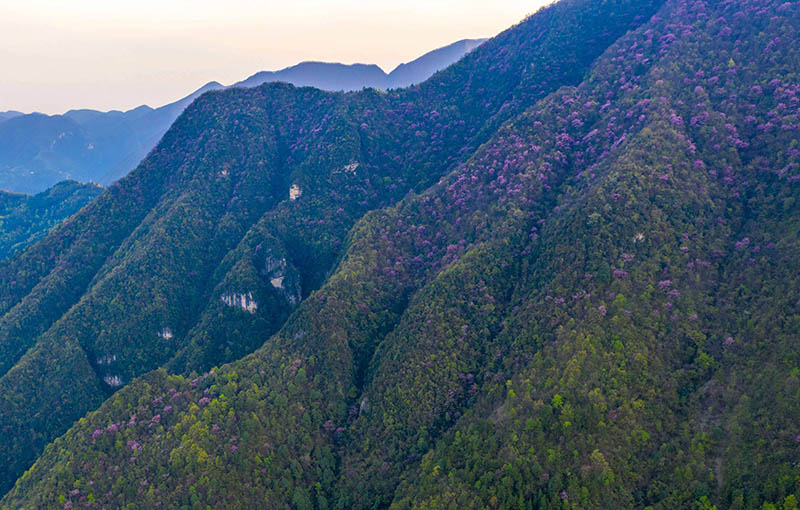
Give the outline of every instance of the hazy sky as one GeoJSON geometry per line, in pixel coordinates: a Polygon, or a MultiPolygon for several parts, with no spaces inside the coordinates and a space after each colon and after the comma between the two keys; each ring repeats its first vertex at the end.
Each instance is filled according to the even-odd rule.
{"type": "Polygon", "coordinates": [[[184,96],[210,80],[228,84],[239,81],[261,70],[275,70],[305,60],[375,63],[388,72],[400,63],[407,62],[428,51],[461,39],[493,36],[550,0],[280,0],[0,0],[0,111],[12,109],[28,112],[62,113],[70,108],[127,109],[143,104],[159,106],[184,96]]]}

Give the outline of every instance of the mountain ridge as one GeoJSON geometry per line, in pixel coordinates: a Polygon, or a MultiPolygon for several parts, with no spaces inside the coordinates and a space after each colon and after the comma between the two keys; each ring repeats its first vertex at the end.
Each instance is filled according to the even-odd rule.
{"type": "Polygon", "coordinates": [[[142,166],[49,236],[0,267],[0,328],[13,327],[23,307],[36,321],[2,348],[0,427],[12,432],[0,448],[20,471],[19,446],[50,442],[36,434],[64,429],[0,503],[5,508],[113,507],[340,508],[715,508],[795,510],[800,489],[800,354],[796,344],[800,329],[800,205],[796,199],[800,165],[797,76],[800,7],[794,2],[671,0],[652,2],[565,0],[541,10],[419,86],[393,92],[329,93],[277,84],[207,93],[189,107],[142,166]],[[59,401],[79,422],[37,420],[37,408],[59,401]],[[8,349],[39,335],[25,355],[8,349]]]}
{"type": "MultiPolygon", "coordinates": [[[[5,113],[0,131],[0,189],[34,194],[64,178],[107,185],[123,176],[137,165],[157,143],[178,115],[195,99],[206,91],[226,88],[214,80],[178,101],[156,108],[145,105],[126,111],[113,110],[106,112],[84,109],[72,109],[61,115],[48,116],[43,114],[14,115],[14,111],[5,113]]],[[[256,86],[269,81],[293,82],[301,86],[314,86],[327,90],[359,90],[365,87],[381,88],[410,85],[412,81],[420,81],[457,60],[484,40],[463,40],[425,55],[410,63],[410,70],[402,80],[391,78],[376,66],[323,63],[303,63],[274,72],[262,72],[231,86],[256,86]]]]}
{"type": "Polygon", "coordinates": [[[0,340],[0,392],[27,397],[0,401],[0,426],[9,431],[0,442],[0,456],[7,460],[2,478],[6,484],[52,439],[84,413],[99,406],[111,392],[143,372],[171,362],[180,370],[201,369],[244,356],[264,342],[264,334],[275,331],[296,305],[283,283],[300,278],[302,299],[321,286],[339,256],[349,229],[365,212],[401,199],[411,188],[424,189],[486,141],[498,126],[531,101],[564,85],[579,83],[592,61],[628,27],[644,21],[636,15],[653,8],[653,1],[616,13],[612,4],[583,13],[576,23],[555,13],[568,12],[565,6],[543,11],[536,21],[520,24],[470,53],[465,59],[418,86],[388,93],[371,90],[345,94],[274,84],[204,93],[176,122],[141,166],[44,239],[0,266],[0,340]],[[552,63],[528,73],[529,84],[520,74],[529,59],[543,59],[552,63]],[[241,315],[231,303],[251,303],[262,302],[255,314],[241,315]],[[601,32],[589,30],[602,16],[609,28],[601,32]],[[51,401],[60,404],[45,415],[36,411],[51,401]],[[266,259],[252,259],[251,250],[267,250],[266,259]],[[245,281],[259,289],[251,293],[240,290],[245,281]],[[145,292],[153,297],[145,306],[137,304],[145,292]],[[191,271],[181,260],[194,256],[191,271]],[[560,38],[565,32],[574,35],[565,45],[560,38]],[[27,457],[17,448],[28,443],[27,457]],[[501,51],[511,43],[518,51],[501,51]]]}
{"type": "Polygon", "coordinates": [[[407,63],[401,63],[388,73],[375,64],[346,64],[317,61],[307,61],[276,71],[262,71],[232,85],[232,87],[241,86],[251,87],[270,81],[284,81],[299,86],[314,86],[314,77],[306,75],[322,69],[334,70],[340,73],[347,72],[351,73],[350,81],[333,78],[331,83],[320,82],[318,88],[331,91],[353,91],[365,88],[388,89],[408,87],[419,82],[421,77],[427,78],[468,53],[488,39],[464,39],[432,51],[407,63]]]}

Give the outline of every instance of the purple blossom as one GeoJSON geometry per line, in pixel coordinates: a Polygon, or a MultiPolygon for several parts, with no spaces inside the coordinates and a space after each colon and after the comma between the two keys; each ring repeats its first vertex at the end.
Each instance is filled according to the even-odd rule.
{"type": "Polygon", "coordinates": [[[741,240],[736,242],[735,245],[736,250],[741,250],[748,246],[750,242],[750,237],[746,237],[741,240]]]}
{"type": "Polygon", "coordinates": [[[95,440],[101,436],[103,435],[104,431],[103,429],[96,429],[92,434],[92,439],[95,440]]]}
{"type": "Polygon", "coordinates": [[[665,289],[670,287],[672,283],[671,280],[665,280],[658,282],[657,286],[661,289],[665,289]]]}
{"type": "Polygon", "coordinates": [[[603,305],[601,305],[597,307],[602,316],[606,316],[607,312],[607,310],[605,306],[603,305]]]}

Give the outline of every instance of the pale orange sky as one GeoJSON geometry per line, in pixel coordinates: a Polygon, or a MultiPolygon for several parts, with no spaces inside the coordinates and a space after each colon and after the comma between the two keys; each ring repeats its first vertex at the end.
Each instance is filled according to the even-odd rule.
{"type": "Polygon", "coordinates": [[[0,111],[12,109],[28,112],[61,113],[71,108],[126,109],[143,104],[158,106],[175,100],[213,80],[229,85],[262,70],[275,70],[306,60],[376,63],[389,73],[398,63],[407,62],[428,51],[463,38],[492,37],[551,0],[392,0],[284,0],[280,1],[224,0],[0,0],[0,111]]]}

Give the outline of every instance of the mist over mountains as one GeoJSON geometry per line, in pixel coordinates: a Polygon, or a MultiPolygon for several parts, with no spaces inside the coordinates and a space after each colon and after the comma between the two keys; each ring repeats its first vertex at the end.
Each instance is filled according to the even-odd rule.
{"type": "MultiPolygon", "coordinates": [[[[0,189],[19,193],[38,193],[65,179],[108,185],[128,173],[156,144],[179,114],[195,99],[207,91],[225,88],[217,82],[210,82],[179,101],[157,108],[143,106],[124,112],[119,111],[71,110],[62,115],[24,114],[9,111],[0,113],[0,189]]],[[[378,66],[359,64],[350,65],[316,62],[306,62],[279,71],[258,73],[231,87],[253,87],[267,82],[282,81],[299,86],[309,86],[332,91],[350,91],[365,88],[387,89],[404,87],[421,82],[459,59],[485,40],[463,40],[431,52],[386,74],[378,66]]]]}

